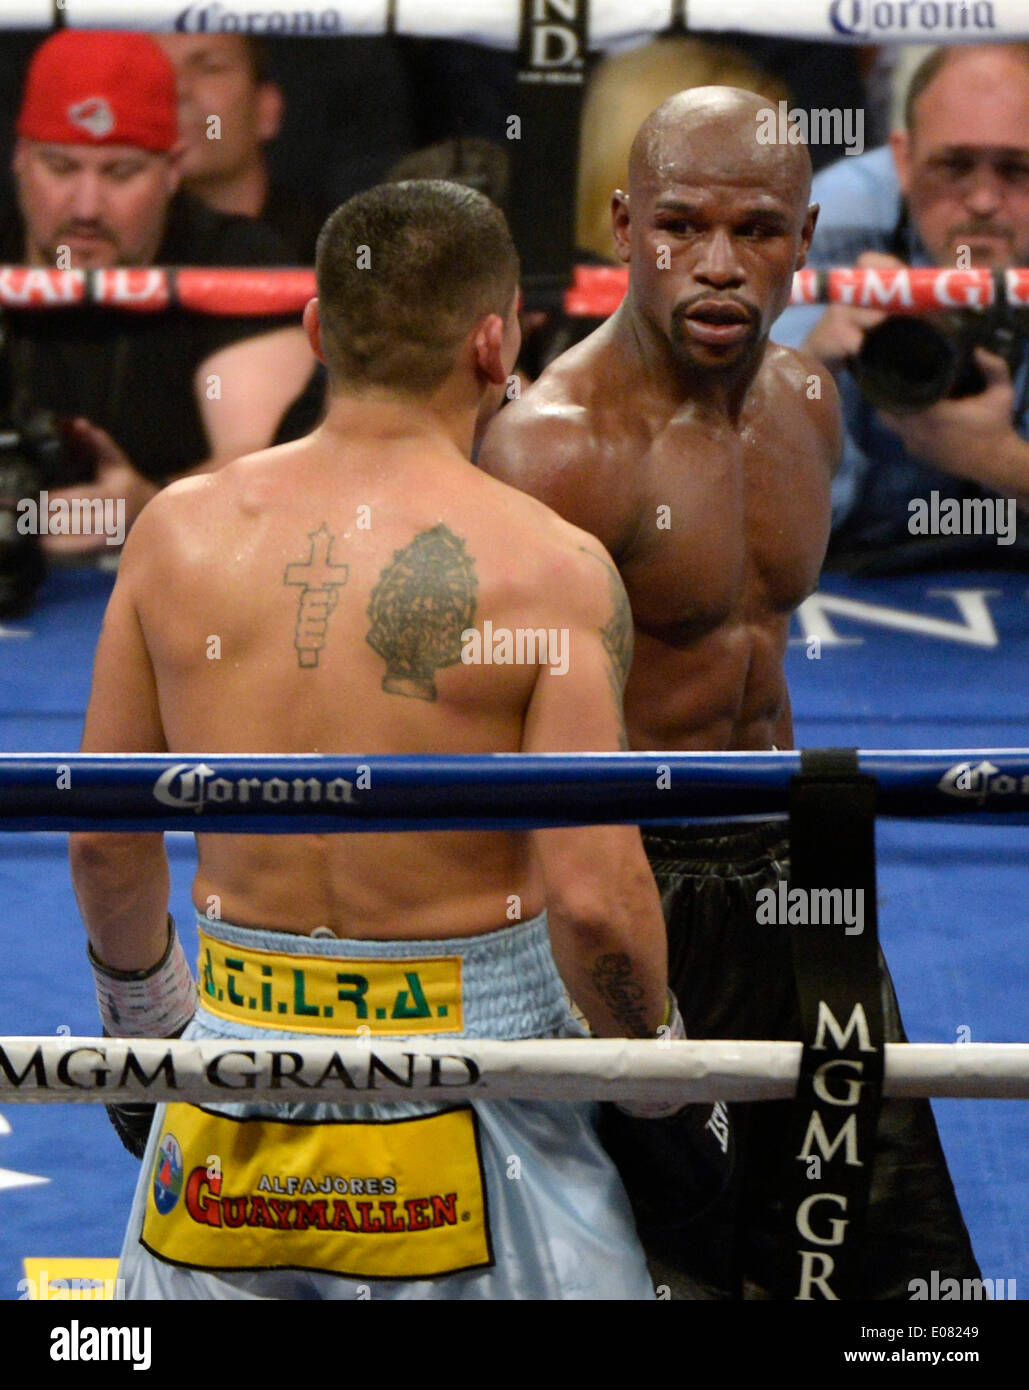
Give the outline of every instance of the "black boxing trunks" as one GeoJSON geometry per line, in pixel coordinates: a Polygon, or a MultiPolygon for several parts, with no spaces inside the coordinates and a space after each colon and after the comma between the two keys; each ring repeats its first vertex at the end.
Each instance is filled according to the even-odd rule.
{"type": "MultiPolygon", "coordinates": [[[[643,834],[644,845],[661,893],[669,940],[669,982],[679,1000],[688,1036],[698,1038],[798,1040],[802,1037],[788,926],[757,923],[757,893],[789,876],[788,824],[786,820],[676,827],[643,834]]],[[[691,1222],[660,1229],[640,1221],[640,1231],[656,1282],[668,1284],[673,1297],[728,1298],[770,1296],[786,1224],[780,1179],[790,1156],[785,1152],[789,1101],[729,1105],[736,1157],[727,1191],[691,1222]]],[[[864,1298],[908,1301],[910,1281],[940,1270],[940,1277],[978,1278],[979,1271],[951,1181],[929,1102],[886,1100],[879,1119],[866,1232],[864,1298]]],[[[906,1041],[893,984],[880,952],[881,985],[887,1040],[906,1041]]],[[[636,1210],[641,1200],[628,1164],[622,1173],[636,1210]]]]}

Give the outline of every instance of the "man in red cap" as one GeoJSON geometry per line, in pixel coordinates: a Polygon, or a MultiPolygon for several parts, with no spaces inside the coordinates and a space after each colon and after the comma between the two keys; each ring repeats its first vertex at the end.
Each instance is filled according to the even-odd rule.
{"type": "Polygon", "coordinates": [[[159,48],[146,35],[63,31],[44,43],[31,62],[16,130],[19,137],[13,163],[25,225],[26,257],[31,264],[53,266],[63,264],[82,268],[151,264],[161,239],[167,205],[178,183],[179,146],[174,78],[159,48]]]}
{"type": "MultiPolygon", "coordinates": [[[[89,459],[64,489],[51,485],[48,497],[122,499],[128,525],[167,478],[210,468],[271,443],[287,410],[311,382],[314,363],[298,322],[283,317],[200,317],[177,312],[157,315],[85,310],[9,313],[10,358],[17,396],[35,409],[48,409],[69,420],[74,453],[89,459]]],[[[179,190],[182,149],[178,134],[176,76],[167,56],[149,36],[132,33],[61,31],[43,42],[29,65],[13,161],[20,215],[0,227],[0,260],[64,269],[159,265],[276,265],[292,260],[273,232],[250,219],[213,212],[179,190]]],[[[106,537],[49,535],[43,542],[50,551],[99,549],[106,537]]]]}

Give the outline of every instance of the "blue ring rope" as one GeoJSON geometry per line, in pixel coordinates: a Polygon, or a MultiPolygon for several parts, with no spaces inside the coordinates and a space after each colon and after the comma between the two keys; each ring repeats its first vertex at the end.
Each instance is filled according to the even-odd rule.
{"type": "MultiPolygon", "coordinates": [[[[228,833],[304,833],[442,829],[523,830],[564,825],[626,823],[665,825],[697,820],[779,815],[787,812],[791,778],[800,771],[800,753],[794,752],[687,753],[310,756],[17,754],[0,756],[0,831],[218,831],[228,833]]],[[[1001,749],[859,752],[860,770],[878,782],[877,809],[884,816],[1029,823],[1029,749],[1001,749]]]]}

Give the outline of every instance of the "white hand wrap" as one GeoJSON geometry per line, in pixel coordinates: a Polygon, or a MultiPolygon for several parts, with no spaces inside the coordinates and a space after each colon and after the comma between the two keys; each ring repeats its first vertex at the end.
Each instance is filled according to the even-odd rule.
{"type": "MultiPolygon", "coordinates": [[[[616,1108],[626,1115],[641,1119],[662,1119],[678,1113],[686,1102],[682,1101],[642,1101],[616,1102],[616,1108]]],[[[687,1036],[682,1016],[674,993],[669,989],[666,1022],[658,1029],[658,1042],[685,1040],[687,1036]]]]}
{"type": "Polygon", "coordinates": [[[112,970],[99,960],[90,945],[88,952],[95,979],[99,1009],[104,1029],[110,1036],[167,1038],[179,1035],[195,1012],[197,1000],[196,986],[170,914],[168,920],[169,936],[168,945],[160,961],[148,970],[127,972],[112,970]]]}

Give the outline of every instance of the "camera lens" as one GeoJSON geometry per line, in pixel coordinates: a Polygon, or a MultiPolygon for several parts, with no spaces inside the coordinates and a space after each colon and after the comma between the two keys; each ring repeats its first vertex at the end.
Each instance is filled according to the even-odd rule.
{"type": "Polygon", "coordinates": [[[961,366],[961,354],[952,339],[924,319],[892,316],[867,332],[859,354],[852,362],[851,369],[865,398],[876,407],[896,414],[913,413],[927,408],[948,395],[953,387],[961,366]]]}

